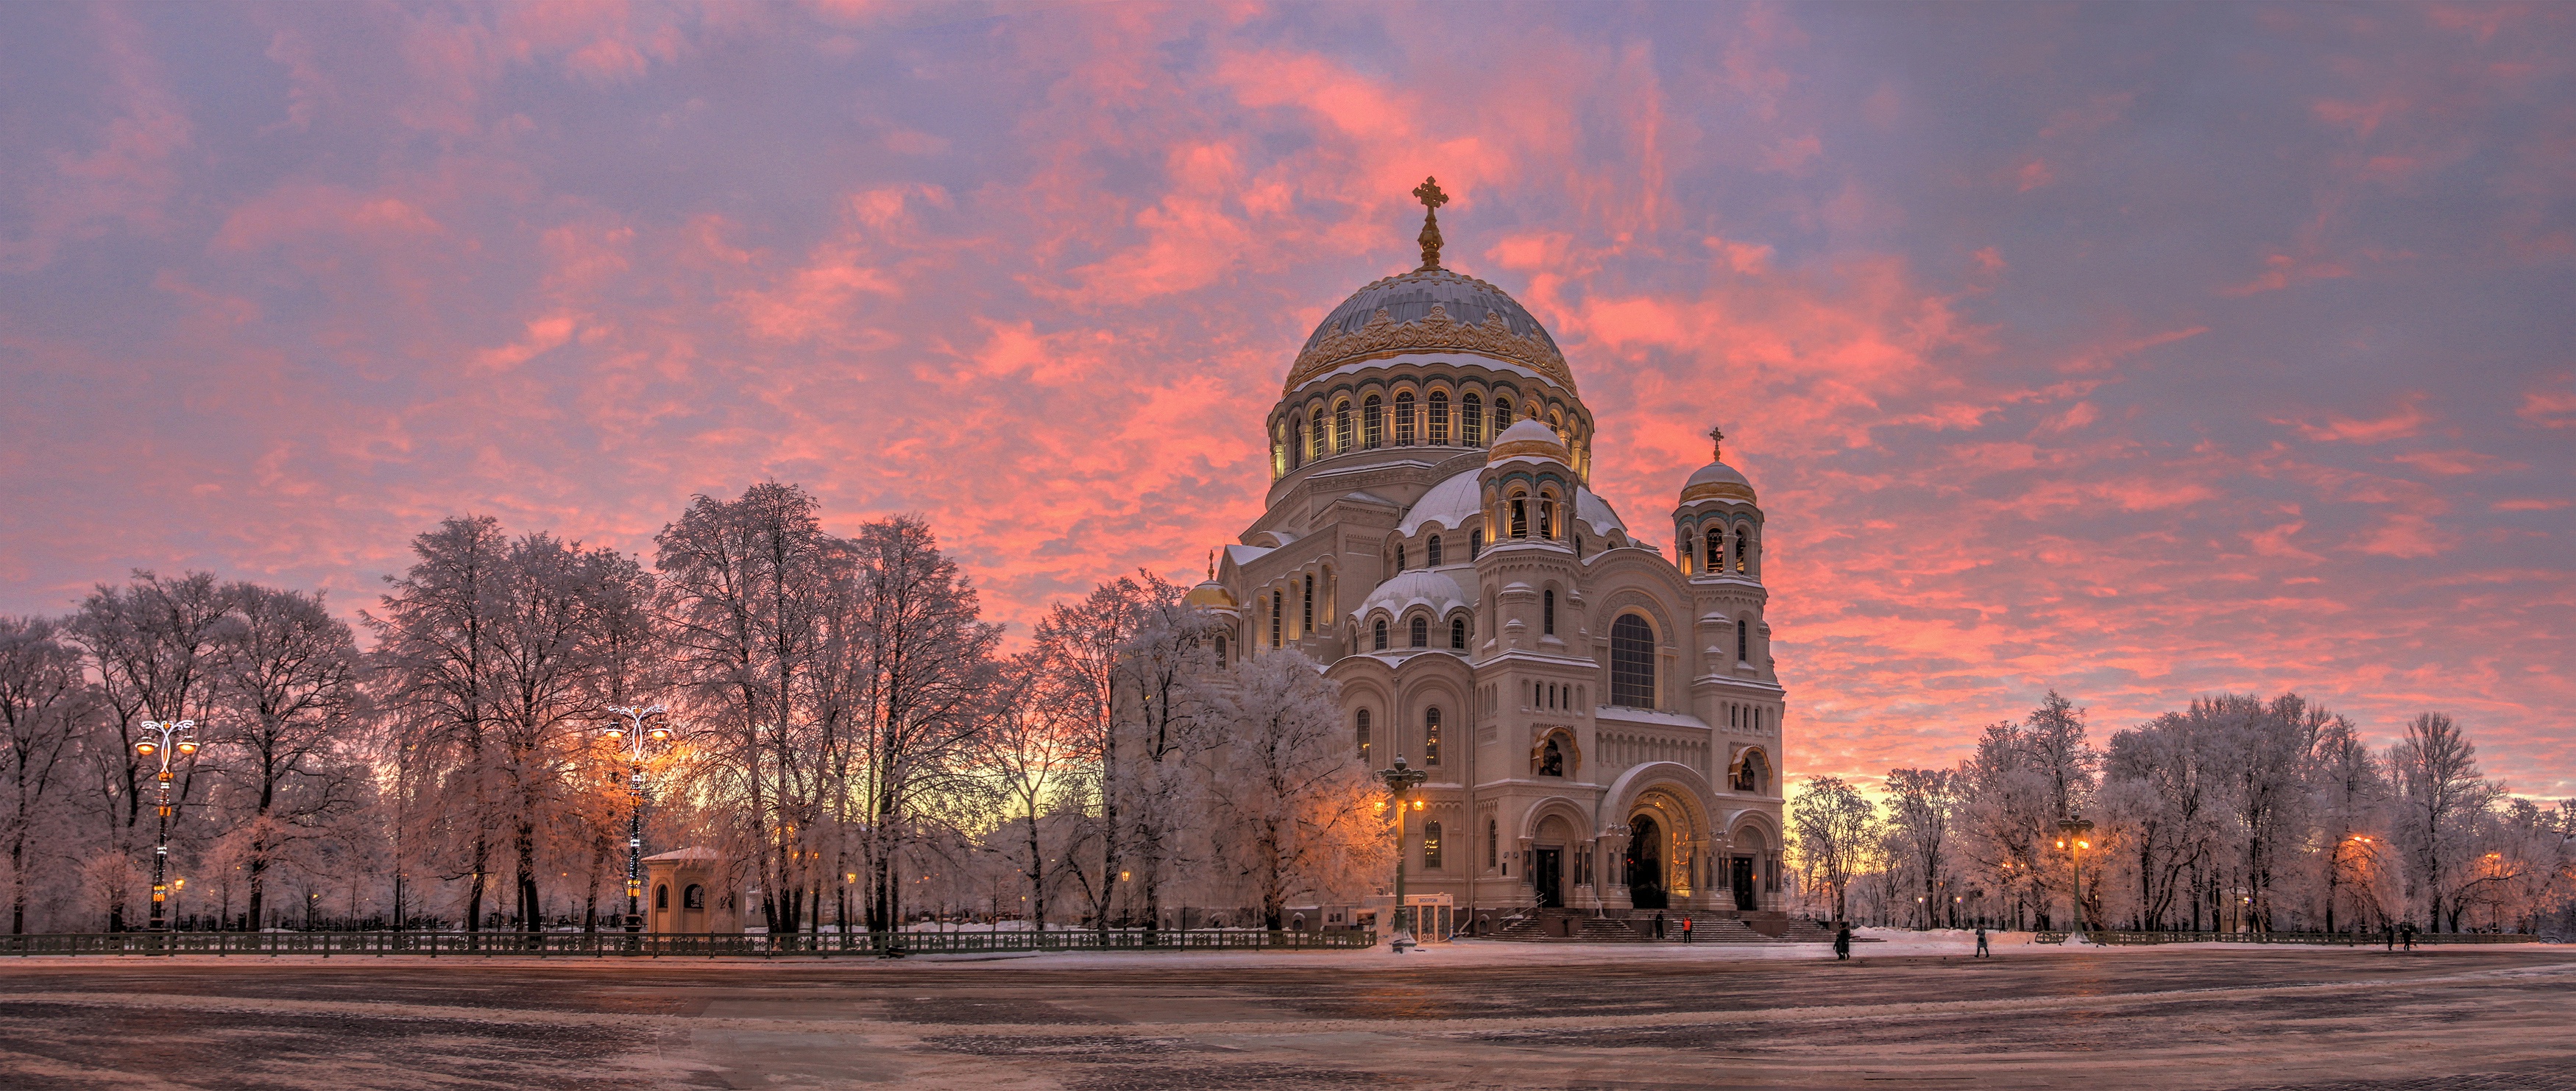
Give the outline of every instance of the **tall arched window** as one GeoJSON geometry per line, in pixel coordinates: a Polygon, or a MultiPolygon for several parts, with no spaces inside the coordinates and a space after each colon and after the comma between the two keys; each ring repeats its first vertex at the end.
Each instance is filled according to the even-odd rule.
{"type": "Polygon", "coordinates": [[[1283,419],[1274,426],[1273,447],[1274,477],[1282,476],[1295,466],[1293,446],[1290,440],[1290,424],[1283,419]]]}
{"type": "Polygon", "coordinates": [[[1705,571],[1711,574],[1722,574],[1725,568],[1725,556],[1723,534],[1721,527],[1711,526],[1706,533],[1705,571]]]}
{"type": "Polygon", "coordinates": [[[1496,439],[1513,423],[1515,416],[1512,403],[1509,399],[1497,397],[1492,414],[1493,421],[1492,431],[1496,439]]]}
{"type": "Polygon", "coordinates": [[[1449,398],[1445,391],[1433,391],[1427,399],[1427,431],[1429,444],[1437,446],[1448,446],[1450,429],[1449,398]]]}
{"type": "Polygon", "coordinates": [[[1347,400],[1336,404],[1334,418],[1334,449],[1336,453],[1351,450],[1354,444],[1353,423],[1351,407],[1347,400]]]}
{"type": "Polygon", "coordinates": [[[1427,618],[1421,615],[1416,615],[1409,621],[1409,647],[1421,648],[1427,646],[1428,625],[1427,618]]]}
{"type": "Polygon", "coordinates": [[[1462,397],[1460,424],[1462,445],[1473,447],[1483,445],[1483,433],[1482,400],[1477,394],[1469,393],[1462,397]]]}
{"type": "Polygon", "coordinates": [[[1423,867],[1427,870],[1439,870],[1443,868],[1442,839],[1442,826],[1437,820],[1425,823],[1422,843],[1423,867]]]}
{"type": "Polygon", "coordinates": [[[1556,596],[1552,588],[1543,591],[1543,635],[1556,635],[1556,596]]]}
{"type": "Polygon", "coordinates": [[[1416,436],[1415,397],[1410,391],[1397,393],[1394,401],[1395,417],[1395,442],[1401,446],[1414,445],[1416,436]]]}
{"type": "Polygon", "coordinates": [[[1443,538],[1436,534],[1429,537],[1426,546],[1426,567],[1440,567],[1443,563],[1443,538]]]}
{"type": "Polygon", "coordinates": [[[1405,547],[1400,543],[1395,546],[1394,557],[1394,568],[1396,572],[1402,572],[1406,570],[1407,562],[1405,547]]]}
{"type": "Polygon", "coordinates": [[[667,910],[669,906],[669,887],[665,884],[657,884],[655,889],[654,908],[658,910],[667,910]]]}
{"type": "Polygon", "coordinates": [[[1485,867],[1491,871],[1497,867],[1499,857],[1498,834],[1498,821],[1489,817],[1487,825],[1485,843],[1485,867]]]}
{"type": "Polygon", "coordinates": [[[1373,624],[1373,650],[1386,650],[1388,646],[1388,624],[1385,618],[1379,618],[1373,624]]]}
{"type": "Polygon", "coordinates": [[[1557,737],[1551,734],[1544,744],[1539,758],[1537,774],[1541,776],[1565,777],[1565,755],[1557,737]]]}
{"type": "Polygon", "coordinates": [[[1355,735],[1359,757],[1365,762],[1370,755],[1371,739],[1371,712],[1363,707],[1355,712],[1355,735]]]}
{"type": "Polygon", "coordinates": [[[1312,411],[1307,437],[1307,460],[1320,459],[1329,453],[1324,410],[1319,407],[1312,411]]]}
{"type": "Polygon", "coordinates": [[[1737,623],[1737,649],[1739,662],[1749,663],[1749,626],[1747,620],[1739,619],[1737,623]]]}
{"type": "Polygon", "coordinates": [[[1454,650],[1467,650],[1468,627],[1465,617],[1453,618],[1451,622],[1450,647],[1454,650]]]}
{"type": "Polygon", "coordinates": [[[1441,764],[1442,715],[1440,708],[1432,707],[1425,711],[1425,760],[1427,765],[1436,766],[1441,764]]]}
{"type": "Polygon", "coordinates": [[[1381,400],[1378,395],[1370,394],[1365,397],[1362,411],[1363,435],[1363,446],[1373,449],[1383,445],[1383,426],[1381,400]]]}
{"type": "Polygon", "coordinates": [[[1559,537],[1555,517],[1556,507],[1554,498],[1542,495],[1538,505],[1538,536],[1543,539],[1553,540],[1559,537]]]}
{"type": "Polygon", "coordinates": [[[1471,532],[1470,547],[1470,561],[1476,560],[1480,555],[1484,536],[1481,527],[1471,532]]]}
{"type": "Polygon", "coordinates": [[[1214,648],[1216,660],[1221,664],[1228,660],[1228,642],[1226,636],[1219,634],[1214,639],[1214,648]]]}
{"type": "Polygon", "coordinates": [[[1734,534],[1733,570],[1738,573],[1746,572],[1747,540],[1749,536],[1750,525],[1740,525],[1734,534]]]}
{"type": "Polygon", "coordinates": [[[1301,625],[1299,632],[1301,636],[1311,632],[1314,626],[1314,576],[1310,573],[1303,577],[1301,625]]]}
{"type": "Polygon", "coordinates": [[[1515,494],[1510,501],[1511,536],[1516,539],[1527,538],[1529,529],[1528,522],[1527,499],[1525,495],[1515,494]]]}
{"type": "Polygon", "coordinates": [[[1282,647],[1282,616],[1284,612],[1284,598],[1282,592],[1274,589],[1270,597],[1270,625],[1269,630],[1270,646],[1274,649],[1282,647]]]}
{"type": "Polygon", "coordinates": [[[1655,707],[1655,639],[1651,626],[1637,614],[1621,614],[1613,623],[1610,636],[1611,678],[1611,704],[1625,707],[1647,709],[1655,707]]]}

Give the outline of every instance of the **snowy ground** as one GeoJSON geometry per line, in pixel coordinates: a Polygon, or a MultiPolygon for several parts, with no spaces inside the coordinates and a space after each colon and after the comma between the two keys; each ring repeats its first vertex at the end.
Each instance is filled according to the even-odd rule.
{"type": "Polygon", "coordinates": [[[0,1087],[490,1088],[847,1087],[1070,1089],[1409,1087],[1638,1089],[1901,1086],[2271,1089],[2576,1088],[2576,1051],[2565,1034],[2576,948],[2536,945],[2388,951],[2223,945],[2110,948],[2033,946],[2026,935],[1998,935],[1995,959],[1970,959],[1968,934],[1864,931],[1851,962],[1834,961],[1825,945],[1530,945],[1470,941],[1401,956],[1386,952],[1174,952],[1023,956],[982,961],[378,958],[27,959],[0,963],[0,1087]]]}

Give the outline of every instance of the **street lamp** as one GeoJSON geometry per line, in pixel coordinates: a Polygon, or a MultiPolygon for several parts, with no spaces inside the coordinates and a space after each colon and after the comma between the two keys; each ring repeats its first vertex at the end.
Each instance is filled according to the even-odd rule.
{"type": "Polygon", "coordinates": [[[158,828],[151,889],[150,930],[161,931],[165,923],[165,904],[168,894],[166,883],[168,826],[174,811],[169,794],[173,780],[172,765],[174,757],[194,755],[199,745],[193,737],[194,724],[192,720],[144,721],[143,736],[135,745],[139,756],[158,759],[157,788],[157,809],[158,828]]]}
{"type": "Polygon", "coordinates": [[[1410,933],[1405,896],[1405,875],[1404,814],[1407,793],[1428,779],[1427,771],[1409,768],[1405,758],[1398,754],[1392,768],[1379,771],[1377,775],[1389,788],[1397,815],[1396,834],[1396,861],[1391,944],[1396,953],[1402,953],[1406,948],[1410,933]]]}
{"type": "Polygon", "coordinates": [[[631,798],[629,852],[626,885],[628,909],[625,919],[625,930],[633,934],[643,930],[640,912],[641,875],[640,871],[641,819],[646,797],[643,763],[650,746],[669,744],[674,737],[674,731],[665,720],[646,727],[646,720],[664,716],[665,706],[655,704],[650,706],[613,706],[606,710],[624,719],[622,724],[613,721],[602,729],[602,735],[611,743],[627,750],[630,758],[630,794],[631,798]]]}
{"type": "Polygon", "coordinates": [[[2075,931],[2080,935],[2086,935],[2086,922],[2082,897],[2080,852],[2090,847],[2088,837],[2094,826],[2092,822],[2082,819],[2079,812],[2060,822],[2058,847],[2069,851],[2074,877],[2074,895],[2075,931]]]}

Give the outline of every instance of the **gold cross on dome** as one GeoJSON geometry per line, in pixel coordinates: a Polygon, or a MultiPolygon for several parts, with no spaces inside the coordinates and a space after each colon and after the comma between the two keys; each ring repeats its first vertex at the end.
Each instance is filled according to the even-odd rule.
{"type": "Polygon", "coordinates": [[[1424,183],[1411,192],[1426,208],[1425,224],[1418,238],[1423,257],[1422,272],[1440,268],[1439,258],[1443,240],[1436,221],[1436,208],[1449,202],[1449,196],[1439,188],[1435,178],[1427,176],[1424,183]]]}
{"type": "Polygon", "coordinates": [[[1724,436],[1721,426],[1713,426],[1708,434],[1712,441],[1712,461],[1722,461],[1722,443],[1724,436]]]}

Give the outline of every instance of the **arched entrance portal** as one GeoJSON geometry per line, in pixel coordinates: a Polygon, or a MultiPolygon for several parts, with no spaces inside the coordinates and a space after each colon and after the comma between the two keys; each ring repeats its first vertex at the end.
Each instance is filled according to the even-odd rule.
{"type": "Polygon", "coordinates": [[[1652,816],[1640,814],[1631,819],[1631,838],[1625,857],[1630,903],[1637,909],[1664,909],[1668,906],[1663,855],[1663,830],[1652,816]]]}

